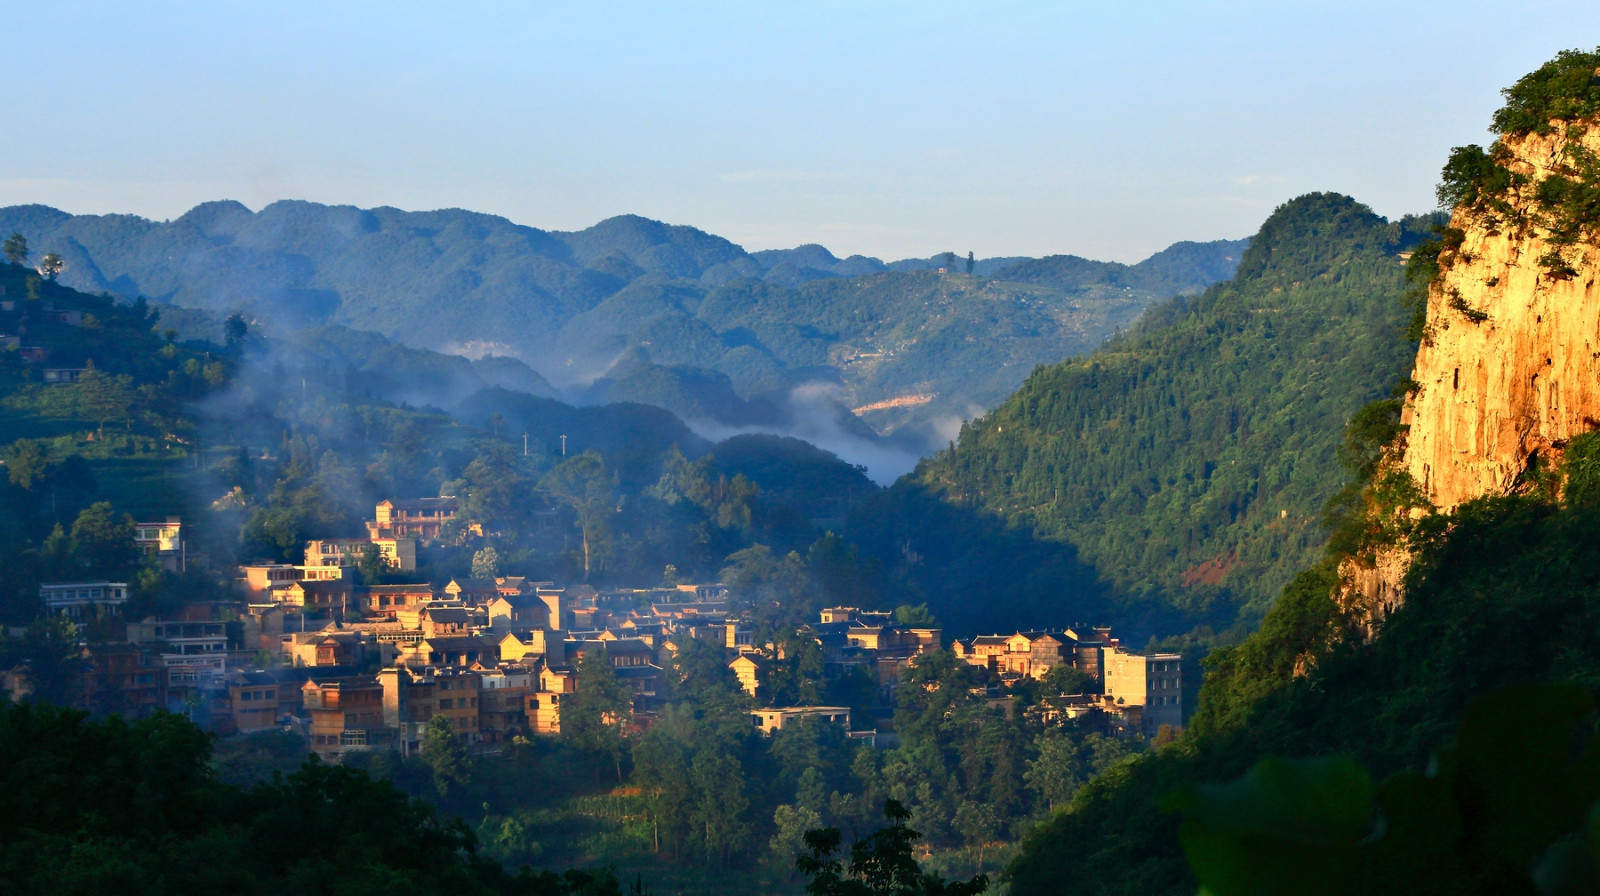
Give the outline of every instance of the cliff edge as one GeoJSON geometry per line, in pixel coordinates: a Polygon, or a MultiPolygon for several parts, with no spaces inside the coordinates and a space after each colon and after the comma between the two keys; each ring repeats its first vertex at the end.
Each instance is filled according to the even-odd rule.
{"type": "MultiPolygon", "coordinates": [[[[1509,494],[1535,486],[1540,471],[1552,469],[1569,439],[1600,428],[1600,152],[1600,53],[1566,53],[1504,92],[1509,102],[1496,116],[1493,131],[1501,136],[1487,151],[1474,145],[1456,149],[1444,170],[1439,199],[1453,210],[1449,227],[1411,263],[1426,283],[1425,324],[1401,419],[1403,438],[1393,446],[1378,478],[1390,477],[1388,502],[1368,488],[1369,515],[1413,520],[1434,512],[1448,513],[1471,498],[1509,494]]],[[[1410,554],[1403,539],[1379,544],[1340,566],[1347,604],[1360,603],[1370,620],[1399,604],[1410,554]]]]}
{"type": "Polygon", "coordinates": [[[1470,498],[1515,492],[1532,464],[1554,460],[1568,438],[1600,428],[1600,290],[1596,289],[1599,255],[1593,242],[1553,243],[1547,230],[1531,222],[1540,218],[1539,184],[1574,168],[1567,159],[1600,152],[1600,127],[1503,139],[1506,169],[1527,179],[1527,184],[1505,199],[1515,217],[1472,208],[1457,208],[1439,258],[1440,273],[1427,292],[1427,327],[1412,376],[1417,386],[1401,420],[1409,426],[1402,465],[1437,509],[1447,512],[1470,498]]]}

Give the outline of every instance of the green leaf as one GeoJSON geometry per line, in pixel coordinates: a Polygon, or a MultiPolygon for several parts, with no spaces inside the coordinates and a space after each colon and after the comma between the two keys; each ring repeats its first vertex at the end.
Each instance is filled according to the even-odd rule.
{"type": "Polygon", "coordinates": [[[1355,847],[1372,829],[1374,786],[1368,774],[1352,760],[1342,757],[1310,760],[1265,759],[1244,776],[1228,784],[1192,786],[1176,793],[1166,805],[1186,815],[1180,834],[1191,867],[1204,886],[1214,895],[1350,893],[1356,870],[1355,847]]]}

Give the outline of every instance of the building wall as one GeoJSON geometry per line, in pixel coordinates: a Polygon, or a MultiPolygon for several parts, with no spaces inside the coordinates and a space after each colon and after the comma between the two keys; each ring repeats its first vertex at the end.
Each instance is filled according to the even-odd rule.
{"type": "Polygon", "coordinates": [[[1126,652],[1119,647],[1103,652],[1105,697],[1123,705],[1144,707],[1142,718],[1146,733],[1153,733],[1163,724],[1181,727],[1183,719],[1183,700],[1181,658],[1178,654],[1157,654],[1146,656],[1126,652]]]}

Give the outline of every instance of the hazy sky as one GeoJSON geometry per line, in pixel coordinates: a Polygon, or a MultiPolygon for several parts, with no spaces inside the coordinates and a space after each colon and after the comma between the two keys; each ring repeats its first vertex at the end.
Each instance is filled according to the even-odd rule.
{"type": "Polygon", "coordinates": [[[825,3],[351,3],[54,3],[9,18],[0,103],[0,205],[41,202],[75,213],[127,212],[164,220],[206,199],[235,198],[254,208],[282,198],[418,209],[462,206],[548,229],[578,229],[623,212],[699,227],[756,250],[820,242],[840,255],[927,256],[945,249],[982,256],[1067,253],[1132,262],[1176,240],[1244,237],[1279,203],[1310,190],[1344,191],[1389,216],[1431,209],[1435,176],[1451,145],[1482,141],[1501,89],[1563,49],[1600,45],[1600,2],[1306,3],[825,3]]]}

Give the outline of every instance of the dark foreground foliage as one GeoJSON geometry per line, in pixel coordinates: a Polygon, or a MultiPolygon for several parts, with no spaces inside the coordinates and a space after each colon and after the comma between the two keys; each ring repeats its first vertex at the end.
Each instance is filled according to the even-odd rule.
{"type": "Polygon", "coordinates": [[[1433,746],[1448,741],[1470,700],[1499,687],[1529,682],[1562,681],[1593,691],[1600,687],[1600,507],[1573,499],[1592,492],[1586,483],[1560,505],[1540,496],[1482,499],[1463,506],[1421,548],[1408,583],[1406,604],[1386,619],[1376,639],[1348,638],[1327,589],[1332,578],[1323,570],[1298,581],[1265,622],[1261,633],[1224,658],[1236,674],[1207,687],[1194,735],[1085,786],[1068,811],[1039,828],[1013,869],[1013,886],[1023,891],[1192,894],[1195,886],[1179,849],[1178,821],[1160,808],[1167,795],[1190,782],[1233,779],[1262,757],[1350,756],[1379,776],[1423,769],[1433,746]],[[1311,663],[1310,674],[1294,675],[1301,663],[1311,663]]]}
{"type": "Polygon", "coordinates": [[[0,891],[10,894],[278,894],[526,894],[530,896],[620,896],[623,888],[609,873],[508,871],[477,854],[474,835],[459,819],[442,819],[430,806],[362,772],[309,761],[295,773],[246,789],[222,783],[210,773],[210,738],[183,717],[166,715],[130,723],[117,718],[95,723],[79,712],[41,705],[9,705],[0,710],[0,891]]]}
{"type": "Polygon", "coordinates": [[[1168,804],[1186,816],[1180,833],[1191,868],[1213,896],[1373,894],[1579,894],[1600,891],[1600,744],[1593,737],[1594,698],[1575,686],[1545,685],[1504,689],[1481,698],[1468,709],[1454,744],[1435,751],[1426,772],[1401,772],[1377,787],[1363,767],[1346,757],[1299,760],[1264,759],[1246,776],[1224,785],[1196,785],[1178,792],[1168,804]]]}

